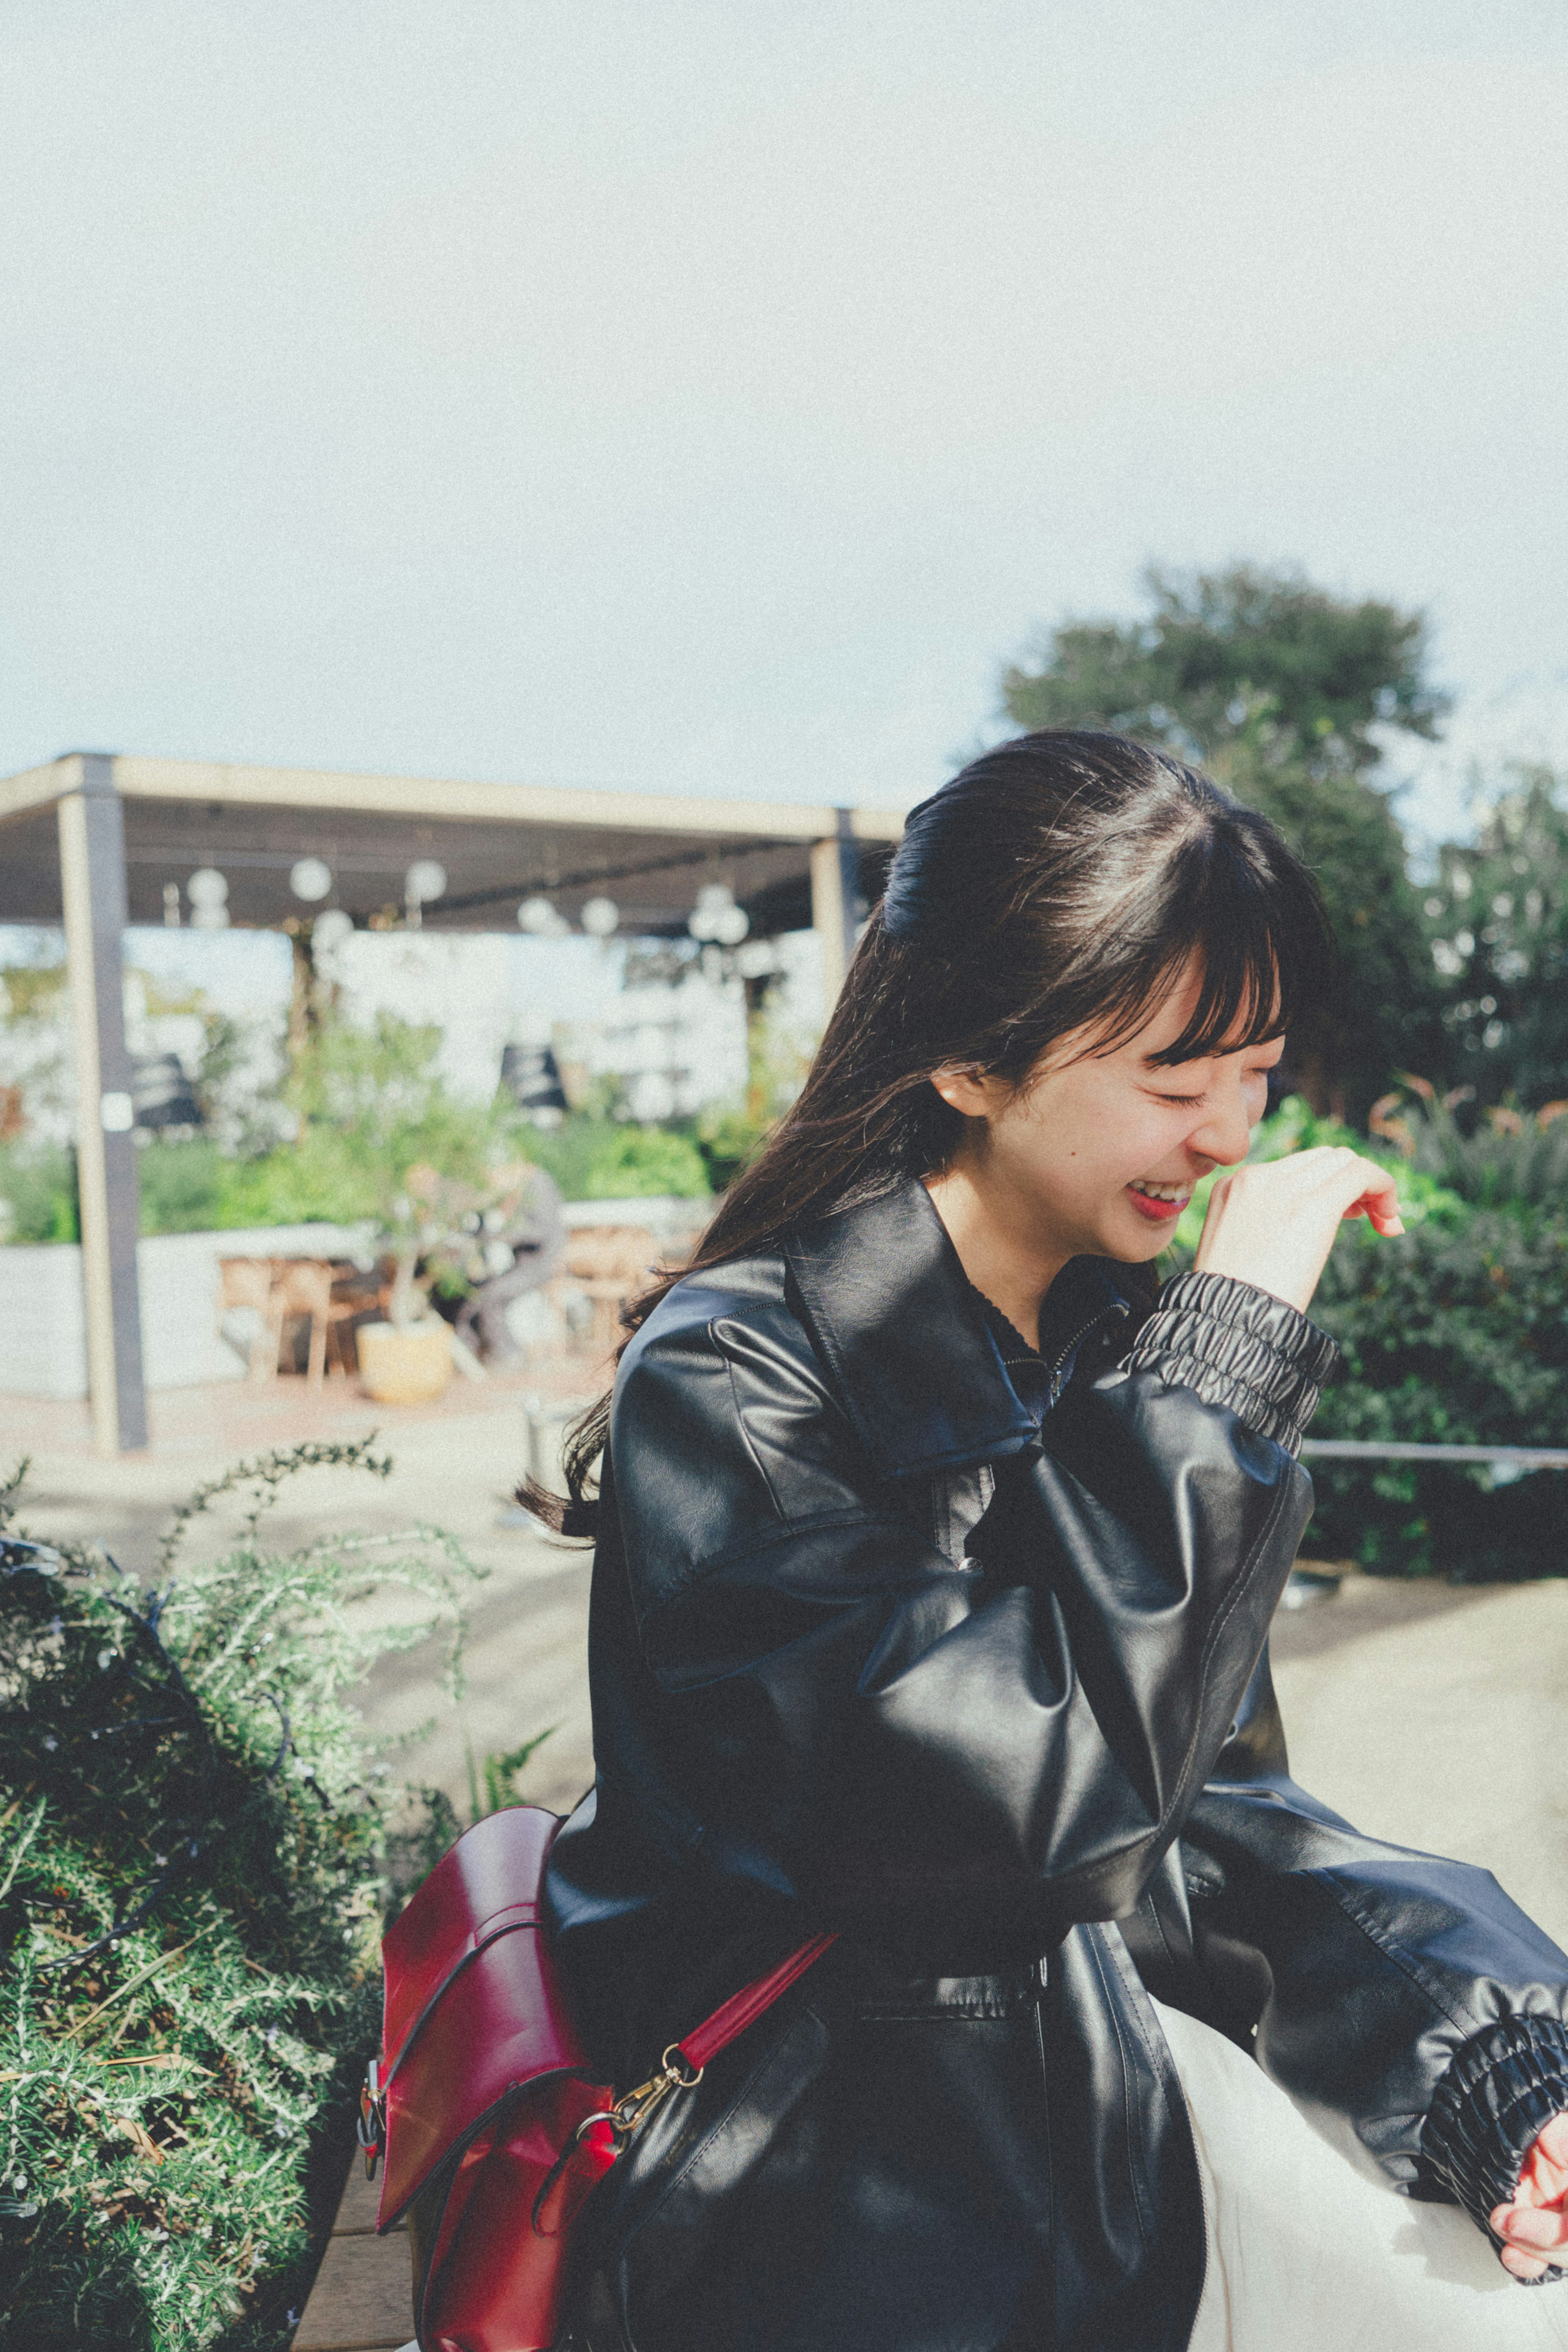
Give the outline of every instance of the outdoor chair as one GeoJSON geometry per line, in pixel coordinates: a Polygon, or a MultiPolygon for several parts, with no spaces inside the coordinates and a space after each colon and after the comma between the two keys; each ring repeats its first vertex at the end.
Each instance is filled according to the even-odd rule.
{"type": "Polygon", "coordinates": [[[620,1314],[626,1301],[648,1286],[662,1252],[652,1230],[634,1224],[580,1227],[570,1234],[559,1275],[549,1286],[550,1292],[584,1297],[593,1303],[589,1344],[596,1360],[612,1353],[620,1332],[620,1314]]]}
{"type": "Polygon", "coordinates": [[[300,1258],[231,1258],[220,1260],[221,1309],[247,1308],[258,1311],[261,1320],[249,1351],[249,1378],[257,1384],[270,1381],[277,1375],[285,1324],[291,1318],[308,1318],[309,1334],[307,1379],[310,1389],[319,1391],[324,1380],[329,1342],[334,1342],[339,1369],[346,1375],[350,1370],[343,1326],[361,1310],[362,1301],[333,1299],[333,1286],[338,1270],[329,1260],[300,1258]]]}

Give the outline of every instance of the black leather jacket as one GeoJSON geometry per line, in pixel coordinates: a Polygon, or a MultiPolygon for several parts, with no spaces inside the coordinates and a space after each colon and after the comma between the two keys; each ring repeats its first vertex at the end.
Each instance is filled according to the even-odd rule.
{"type": "Polygon", "coordinates": [[[1568,1961],[1481,1871],[1375,1843],[1290,1781],[1264,1641],[1312,1503],[1294,1450],[1334,1349],[1304,1317],[1249,1285],[1188,1274],[1140,1309],[1103,1261],[1075,1260],[1052,1287],[1038,1356],[971,1289],[922,1186],[916,1183],[672,1291],[627,1350],[617,1384],[590,1628],[598,1786],[559,1836],[549,1887],[555,1935],[597,2065],[622,2087],[649,2076],[666,2044],[820,1925],[842,1930],[839,1944],[687,2094],[661,2106],[588,2206],[573,2300],[576,2352],[1129,2352],[1186,2347],[1206,2267],[1202,2204],[1183,2098],[1148,1991],[1227,2031],[1353,2155],[1416,2195],[1458,2197],[1483,2224],[1540,2126],[1568,2102],[1568,1961]]]}

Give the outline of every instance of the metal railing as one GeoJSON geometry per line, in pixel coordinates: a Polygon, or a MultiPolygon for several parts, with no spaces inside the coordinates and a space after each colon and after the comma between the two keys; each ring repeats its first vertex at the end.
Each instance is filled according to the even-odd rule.
{"type": "Polygon", "coordinates": [[[1307,1440],[1301,1445],[1303,1457],[1353,1460],[1391,1460],[1506,1465],[1524,1469],[1568,1469],[1568,1449],[1322,1439],[1307,1440]]]}

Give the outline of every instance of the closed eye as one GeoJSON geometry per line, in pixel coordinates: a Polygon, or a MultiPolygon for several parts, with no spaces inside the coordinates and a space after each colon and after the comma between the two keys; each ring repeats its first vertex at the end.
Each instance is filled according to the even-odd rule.
{"type": "Polygon", "coordinates": [[[1156,1092],[1155,1099],[1172,1106],[1186,1108],[1195,1108],[1202,1105],[1206,1098],[1204,1095],[1169,1095],[1156,1092]]]}

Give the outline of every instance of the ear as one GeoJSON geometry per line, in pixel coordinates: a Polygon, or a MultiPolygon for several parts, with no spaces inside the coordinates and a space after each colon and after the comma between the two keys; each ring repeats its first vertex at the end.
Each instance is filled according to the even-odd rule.
{"type": "Polygon", "coordinates": [[[940,1068],[932,1074],[930,1082],[942,1099],[964,1117],[975,1118],[988,1118],[997,1110],[999,1083],[995,1077],[971,1067],[950,1066],[940,1068]]]}

